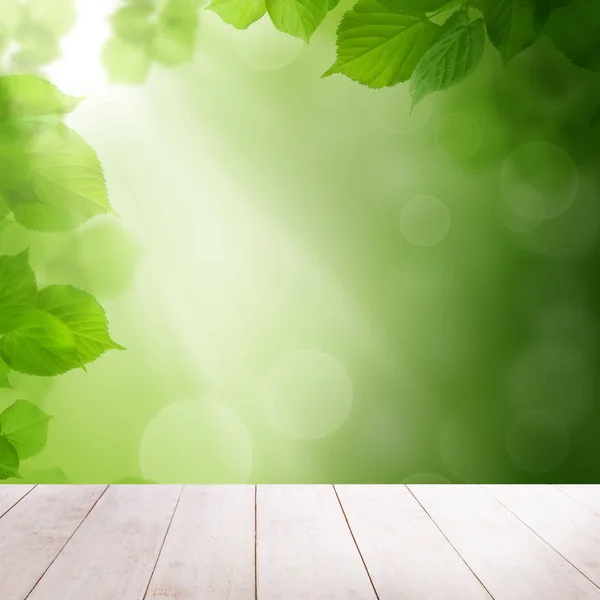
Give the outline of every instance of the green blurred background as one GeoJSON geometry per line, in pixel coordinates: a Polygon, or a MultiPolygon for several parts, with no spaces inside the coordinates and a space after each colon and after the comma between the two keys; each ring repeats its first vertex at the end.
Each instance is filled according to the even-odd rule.
{"type": "MultiPolygon", "coordinates": [[[[372,91],[340,76],[319,79],[334,58],[334,29],[348,1],[333,11],[309,45],[280,33],[264,18],[246,31],[233,30],[211,13],[201,12],[194,61],[172,68],[144,63],[144,83],[124,86],[108,78],[101,51],[112,30],[106,19],[118,3],[79,1],[76,26],[62,39],[62,55],[39,69],[65,92],[88,97],[68,121],[96,150],[104,166],[112,203],[121,218],[97,218],[71,234],[30,233],[13,223],[0,232],[0,253],[15,253],[28,246],[40,284],[69,283],[93,292],[107,309],[113,338],[128,351],[109,353],[88,367],[51,380],[14,374],[14,390],[0,390],[0,410],[25,397],[53,415],[46,449],[22,467],[25,476],[58,480],[57,468],[73,483],[150,480],[163,483],[324,482],[600,482],[600,403],[598,399],[598,354],[600,199],[600,127],[589,124],[600,97],[600,76],[575,67],[543,40],[504,67],[490,47],[478,72],[453,90],[432,96],[411,111],[408,86],[372,91]]],[[[136,80],[140,63],[121,61],[117,78],[136,80]]]]}

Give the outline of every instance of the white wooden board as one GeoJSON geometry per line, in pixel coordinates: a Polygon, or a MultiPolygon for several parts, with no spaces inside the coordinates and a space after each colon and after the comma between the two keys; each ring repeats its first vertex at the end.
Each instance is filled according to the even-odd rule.
{"type": "Polygon", "coordinates": [[[88,516],[69,543],[37,585],[28,600],[142,600],[155,565],[178,499],[181,492],[181,486],[140,485],[136,486],[111,486],[88,516]]]}
{"type": "Polygon", "coordinates": [[[259,600],[376,600],[375,595],[368,576],[346,523],[333,488],[329,485],[291,485],[287,486],[259,486],[257,497],[257,564],[258,596],[259,600]]]}
{"type": "Polygon", "coordinates": [[[255,600],[254,564],[255,560],[255,486],[185,486],[184,490],[153,576],[147,598],[158,600],[166,598],[192,600],[255,600]]]}

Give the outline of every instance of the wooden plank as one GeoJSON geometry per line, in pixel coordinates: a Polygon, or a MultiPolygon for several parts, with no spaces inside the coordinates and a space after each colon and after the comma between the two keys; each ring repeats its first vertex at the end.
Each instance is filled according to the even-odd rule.
{"type": "Polygon", "coordinates": [[[109,488],[33,591],[28,600],[140,600],[144,595],[181,492],[181,486],[142,485],[136,486],[122,485],[109,488]]]}
{"type": "Polygon", "coordinates": [[[35,585],[108,486],[86,486],[44,485],[37,487],[0,520],[0,597],[4,599],[23,600],[35,585]]]}
{"type": "Polygon", "coordinates": [[[593,511],[600,516],[600,485],[596,484],[590,485],[570,485],[560,485],[556,487],[569,496],[570,496],[593,511]]]}
{"type": "Polygon", "coordinates": [[[375,600],[375,595],[368,576],[348,528],[332,485],[282,485],[278,486],[259,486],[257,494],[257,579],[259,600],[292,600],[296,599],[317,600],[375,600]]]}
{"type": "Polygon", "coordinates": [[[600,584],[600,516],[554,487],[539,485],[495,485],[486,487],[498,500],[597,585],[600,584]]]}
{"type": "Polygon", "coordinates": [[[34,485],[2,484],[4,485],[0,485],[0,518],[5,514],[17,503],[35,487],[34,485]]]}
{"type": "Polygon", "coordinates": [[[493,596],[495,600],[529,600],[533,599],[556,600],[599,600],[600,593],[597,587],[515,517],[484,489],[478,486],[411,486],[410,489],[493,596]]]}
{"type": "Polygon", "coordinates": [[[379,600],[490,600],[490,595],[404,485],[343,485],[336,486],[344,511],[378,593],[379,600]]]}
{"type": "Polygon", "coordinates": [[[255,600],[255,486],[216,486],[185,486],[149,588],[147,599],[219,600],[255,600]]]}

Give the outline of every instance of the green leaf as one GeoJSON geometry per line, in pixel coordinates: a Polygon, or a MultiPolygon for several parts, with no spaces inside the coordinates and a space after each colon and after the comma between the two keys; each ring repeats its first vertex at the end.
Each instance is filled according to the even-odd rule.
{"type": "Polygon", "coordinates": [[[137,477],[127,477],[114,481],[112,485],[136,485],[153,484],[158,483],[155,481],[137,477]]]}
{"type": "Polygon", "coordinates": [[[536,7],[536,0],[483,0],[482,8],[489,38],[500,54],[505,63],[527,48],[537,39],[539,31],[536,7]]]}
{"type": "Polygon", "coordinates": [[[378,0],[359,0],[352,10],[348,11],[344,16],[338,30],[338,50],[336,62],[323,76],[339,72],[354,80],[373,88],[391,86],[409,79],[418,63],[439,34],[440,27],[427,19],[425,13],[405,14],[390,1],[385,5],[378,0]]]}
{"type": "Polygon", "coordinates": [[[49,82],[42,78],[31,75],[8,75],[0,77],[0,120],[26,117],[56,115],[62,116],[74,110],[82,100],[64,94],[49,82]]]}
{"type": "Polygon", "coordinates": [[[451,9],[460,4],[464,4],[467,0],[380,0],[381,3],[389,9],[406,14],[420,15],[426,13],[440,12],[451,9]]]}
{"type": "Polygon", "coordinates": [[[12,57],[13,62],[21,69],[31,69],[49,64],[55,60],[60,56],[60,42],[53,33],[43,26],[30,22],[22,25],[17,32],[14,39],[17,43],[17,48],[12,57]]]}
{"type": "Polygon", "coordinates": [[[233,26],[238,29],[246,29],[253,23],[258,20],[265,14],[266,10],[265,0],[213,0],[207,9],[219,15],[224,22],[233,26]]]}
{"type": "Polygon", "coordinates": [[[17,255],[11,256],[0,256],[0,333],[4,333],[16,327],[23,315],[33,308],[37,291],[35,276],[29,264],[27,250],[17,255]]]}
{"type": "Polygon", "coordinates": [[[22,7],[19,0],[0,0],[0,53],[3,53],[10,45],[21,21],[22,11],[22,7]]]}
{"type": "Polygon", "coordinates": [[[5,190],[5,197],[17,221],[29,229],[44,231],[63,231],[73,229],[94,216],[112,211],[109,201],[102,167],[94,150],[76,132],[61,124],[50,127],[41,127],[24,143],[25,163],[29,178],[18,185],[5,190]]]}
{"type": "Polygon", "coordinates": [[[10,212],[8,205],[0,192],[0,234],[7,225],[11,224],[5,218],[10,212]]]}
{"type": "Polygon", "coordinates": [[[4,335],[0,340],[0,354],[10,368],[21,373],[40,376],[54,376],[82,366],[77,351],[74,339],[68,327],[57,318],[40,310],[35,310],[24,316],[19,327],[4,335]]]}
{"type": "Polygon", "coordinates": [[[116,37],[113,37],[108,40],[103,49],[102,54],[102,60],[112,82],[124,84],[140,84],[146,81],[151,67],[151,59],[145,46],[136,45],[116,37]]]}
{"type": "Polygon", "coordinates": [[[165,65],[177,65],[192,60],[194,55],[198,24],[196,3],[189,0],[169,0],[158,16],[156,34],[152,42],[151,54],[154,59],[165,65]]]}
{"type": "Polygon", "coordinates": [[[592,70],[600,70],[600,2],[596,0],[574,0],[566,6],[556,9],[549,19],[546,30],[555,46],[567,56],[575,65],[592,70]]]}
{"type": "Polygon", "coordinates": [[[329,10],[329,0],[266,0],[266,5],[268,13],[275,27],[281,31],[290,35],[301,38],[308,42],[315,31],[325,18],[329,10]]]}
{"type": "MultiPolygon", "coordinates": [[[[433,10],[437,12],[443,12],[448,11],[454,9],[459,6],[465,5],[470,0],[446,0],[442,5],[433,10]]],[[[430,12],[429,10],[425,12],[430,12]]]]}
{"type": "Polygon", "coordinates": [[[2,359],[0,359],[0,388],[13,388],[9,381],[8,376],[10,369],[2,359]]]}
{"type": "Polygon", "coordinates": [[[22,0],[0,0],[0,22],[3,27],[9,25],[11,31],[17,28],[22,18],[22,0]]]}
{"type": "Polygon", "coordinates": [[[0,479],[7,479],[15,477],[20,478],[21,476],[19,472],[20,461],[16,450],[7,439],[0,435],[0,479]]]}
{"type": "Polygon", "coordinates": [[[30,21],[42,26],[52,33],[55,37],[60,37],[67,33],[73,26],[76,21],[76,17],[75,4],[74,0],[28,0],[26,6],[28,17],[30,21]]]}
{"type": "Polygon", "coordinates": [[[156,25],[150,20],[156,10],[151,3],[141,3],[139,4],[127,5],[116,11],[110,18],[115,34],[121,39],[134,44],[143,44],[151,40],[155,33],[156,25]]]}
{"type": "Polygon", "coordinates": [[[554,10],[562,6],[570,4],[573,0],[534,0],[535,6],[536,21],[539,27],[543,27],[554,10]]]}
{"type": "Polygon", "coordinates": [[[37,454],[42,451],[46,444],[48,426],[51,416],[45,413],[33,404],[25,400],[18,400],[0,414],[0,435],[7,439],[16,450],[20,460],[24,460],[37,454]]]}
{"type": "Polygon", "coordinates": [[[483,52],[485,40],[484,22],[482,18],[470,23],[467,11],[459,11],[451,16],[444,25],[439,38],[425,54],[415,69],[411,82],[411,92],[414,105],[431,93],[443,90],[461,81],[468,75],[474,71],[481,59],[483,52]]]}
{"type": "Polygon", "coordinates": [[[95,360],[105,352],[112,349],[124,349],[116,343],[109,336],[107,319],[104,310],[91,294],[70,286],[51,286],[43,289],[39,292],[37,302],[39,308],[55,317],[67,326],[74,340],[80,364],[86,364],[95,360]]]}

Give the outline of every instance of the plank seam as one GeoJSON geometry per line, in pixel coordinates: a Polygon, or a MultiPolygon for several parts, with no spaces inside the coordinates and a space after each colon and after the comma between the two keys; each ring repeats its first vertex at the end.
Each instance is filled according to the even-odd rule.
{"type": "Polygon", "coordinates": [[[53,565],[82,525],[99,502],[103,497],[110,486],[107,485],[80,522],[71,534],[47,567],[40,576],[23,600],[27,600],[31,595],[40,582],[53,565]]]}
{"type": "Polygon", "coordinates": [[[26,497],[38,486],[36,485],[35,485],[29,490],[0,515],[0,519],[4,517],[7,514],[16,506],[26,497]]]}
{"type": "Polygon", "coordinates": [[[152,581],[166,541],[177,510],[182,496],[184,491],[185,486],[182,485],[172,514],[167,527],[161,544],[151,573],[149,578],[142,600],[146,600],[147,596],[149,592],[152,581]]]}
{"type": "Polygon", "coordinates": [[[478,581],[490,597],[495,600],[489,589],[485,585],[469,564],[454,545],[449,538],[427,510],[408,485],[405,485],[406,488],[425,513],[447,541],[452,548],[478,581]]]}
{"type": "Polygon", "coordinates": [[[256,484],[254,487],[254,594],[255,600],[258,600],[258,562],[257,557],[258,535],[258,529],[257,506],[257,493],[258,487],[256,484]]]}
{"type": "Polygon", "coordinates": [[[368,577],[377,600],[380,600],[378,593],[364,558],[358,544],[351,527],[335,485],[331,485],[335,494],[342,513],[347,526],[355,546],[360,557],[368,577]]]}
{"type": "Polygon", "coordinates": [[[599,586],[558,550],[553,546],[514,512],[499,499],[488,489],[484,487],[485,491],[504,508],[533,533],[543,542],[561,557],[589,581],[598,589],[600,590],[600,586],[599,586]]]}
{"type": "Polygon", "coordinates": [[[555,485],[551,486],[558,490],[569,498],[571,499],[597,516],[600,516],[600,513],[597,512],[592,508],[574,496],[570,494],[565,490],[557,485],[555,485]]]}

